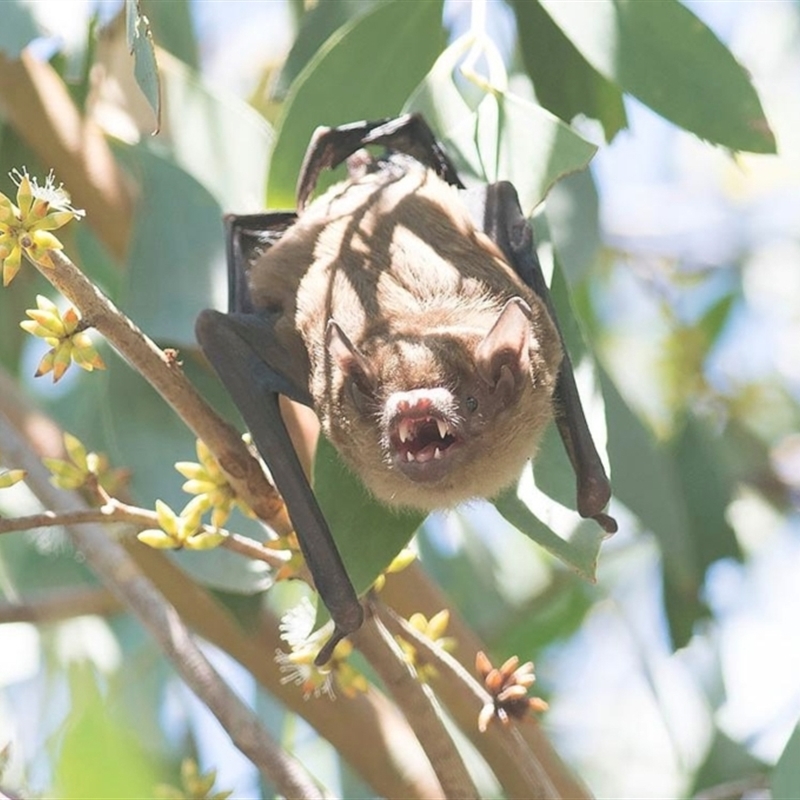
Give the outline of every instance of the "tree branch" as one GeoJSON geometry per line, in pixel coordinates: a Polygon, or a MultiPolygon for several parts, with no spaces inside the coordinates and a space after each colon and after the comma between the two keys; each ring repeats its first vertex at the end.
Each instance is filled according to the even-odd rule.
{"type": "Polygon", "coordinates": [[[419,681],[414,671],[405,660],[399,647],[386,629],[378,616],[371,614],[368,606],[368,613],[362,628],[349,636],[354,644],[366,657],[411,724],[431,763],[448,798],[478,798],[479,794],[449,733],[444,725],[437,703],[429,687],[419,681]]]}
{"type": "Polygon", "coordinates": [[[292,529],[283,501],[267,480],[260,464],[250,453],[235,428],[219,416],[206,402],[187,378],[174,358],[170,358],[129,319],[60,251],[49,251],[54,267],[48,268],[31,261],[42,275],[78,309],[86,323],[96,329],[156,390],[198,438],[205,442],[227,475],[238,496],[242,498],[258,516],[280,534],[289,533],[292,529]]]}
{"type": "MultiPolygon", "coordinates": [[[[0,517],[0,534],[30,530],[43,527],[70,526],[93,523],[110,524],[125,524],[140,530],[159,527],[158,515],[153,511],[125,504],[113,498],[109,498],[108,502],[100,508],[88,508],[78,511],[62,513],[47,511],[38,514],[7,519],[0,517]]],[[[264,561],[272,567],[279,570],[291,557],[291,552],[272,549],[255,540],[224,529],[214,529],[226,537],[219,545],[251,559],[264,561]]],[[[203,526],[203,530],[213,530],[208,526],[203,526]]]]}
{"type": "MultiPolygon", "coordinates": [[[[283,683],[272,654],[286,645],[279,637],[278,621],[264,609],[261,613],[261,623],[255,631],[245,631],[234,616],[215,598],[191,579],[165,554],[142,544],[135,538],[125,537],[120,541],[130,557],[193,630],[242,664],[266,690],[292,711],[306,719],[380,796],[408,798],[412,800],[445,800],[433,770],[409,724],[390,700],[374,687],[353,697],[341,696],[333,700],[325,696],[307,701],[298,687],[291,683],[283,683]]],[[[38,456],[65,457],[62,432],[54,422],[22,397],[20,391],[0,368],[0,409],[24,435],[38,456]]]]}
{"type": "MultiPolygon", "coordinates": [[[[463,665],[410,625],[392,609],[381,603],[376,603],[376,610],[378,615],[392,634],[403,638],[412,643],[422,661],[435,666],[441,682],[448,685],[461,708],[468,709],[473,721],[470,727],[465,727],[466,732],[477,729],[478,715],[483,706],[492,702],[491,696],[463,665]]],[[[485,739],[494,739],[496,744],[509,755],[511,763],[504,769],[497,769],[498,765],[487,758],[509,797],[556,800],[561,797],[538,759],[519,734],[516,723],[512,721],[507,725],[493,724],[480,736],[485,739]]],[[[485,743],[472,736],[478,745],[485,743]]]]}
{"type": "MultiPolygon", "coordinates": [[[[174,607],[170,605],[128,555],[121,545],[107,537],[102,526],[96,523],[67,528],[72,540],[84,555],[89,565],[110,591],[128,606],[151,635],[186,683],[208,707],[226,730],[234,743],[285,796],[303,798],[318,798],[324,796],[313,780],[296,760],[282,749],[261,724],[254,712],[245,705],[216,672],[185,627],[174,607]]],[[[49,473],[2,412],[0,412],[0,447],[6,459],[27,471],[26,483],[45,505],[64,507],[69,514],[86,508],[78,494],[53,487],[49,481],[49,473]]]]}
{"type": "MultiPolygon", "coordinates": [[[[477,650],[488,650],[486,646],[453,608],[439,587],[427,576],[419,563],[415,562],[402,571],[387,575],[385,585],[380,594],[381,601],[395,610],[404,618],[419,610],[429,618],[446,606],[450,609],[450,621],[447,633],[457,641],[452,657],[471,675],[477,650]]],[[[431,684],[436,694],[462,729],[486,759],[497,776],[501,777],[509,797],[527,798],[528,784],[508,750],[496,737],[480,734],[477,728],[477,716],[480,709],[472,702],[465,699],[461,682],[448,679],[441,674],[431,679],[431,684]]],[[[543,769],[556,790],[556,796],[578,800],[589,800],[592,796],[586,786],[569,770],[553,747],[540,724],[534,720],[529,724],[517,727],[518,732],[543,769]]]]}

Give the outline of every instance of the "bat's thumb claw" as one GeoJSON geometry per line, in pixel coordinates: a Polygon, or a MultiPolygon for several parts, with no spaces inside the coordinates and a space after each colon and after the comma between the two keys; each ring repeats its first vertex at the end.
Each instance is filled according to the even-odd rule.
{"type": "Polygon", "coordinates": [[[338,643],[347,636],[360,628],[364,619],[364,611],[360,603],[356,601],[345,610],[340,610],[340,618],[335,624],[334,632],[318,653],[314,661],[316,666],[323,666],[330,660],[338,643]]]}

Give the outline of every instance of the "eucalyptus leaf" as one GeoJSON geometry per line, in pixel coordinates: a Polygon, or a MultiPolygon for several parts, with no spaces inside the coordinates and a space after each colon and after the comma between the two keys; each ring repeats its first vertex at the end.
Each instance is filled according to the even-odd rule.
{"type": "Polygon", "coordinates": [[[535,515],[519,495],[516,487],[511,487],[492,502],[504,518],[587,580],[594,581],[601,542],[606,538],[606,534],[594,520],[584,520],[577,524],[569,540],[560,537],[535,515]]]}
{"type": "Polygon", "coordinates": [[[478,179],[490,182],[508,180],[515,184],[524,213],[529,214],[540,203],[557,180],[565,175],[585,168],[597,149],[547,110],[511,92],[498,89],[484,93],[476,103],[473,97],[467,98],[456,80],[456,71],[467,52],[467,40],[462,40],[453,44],[441,55],[425,80],[410,99],[406,109],[421,112],[460,167],[465,165],[478,179]]]}
{"type": "Polygon", "coordinates": [[[138,177],[140,200],[136,206],[130,247],[127,255],[126,286],[122,289],[120,299],[127,313],[153,338],[179,345],[195,346],[194,323],[199,311],[210,306],[225,307],[227,288],[222,210],[214,198],[191,176],[171,161],[140,145],[123,151],[124,160],[138,177]]]}
{"type": "Polygon", "coordinates": [[[711,30],[687,8],[676,0],[641,2],[637,0],[539,0],[544,9],[590,64],[607,78],[669,120],[702,138],[732,149],[764,153],[775,153],[775,140],[747,72],[711,30]]]}
{"type": "Polygon", "coordinates": [[[140,0],[126,0],[126,35],[129,51],[134,59],[134,75],[137,83],[154,113],[154,132],[159,131],[161,120],[161,104],[159,76],[152,33],[148,19],[142,13],[140,0]]]}
{"type": "Polygon", "coordinates": [[[593,68],[536,0],[512,0],[511,4],[516,16],[520,50],[525,67],[533,83],[538,102],[567,123],[580,114],[599,120],[603,126],[606,139],[610,142],[617,132],[628,125],[621,89],[593,68]]]}
{"type": "Polygon", "coordinates": [[[410,3],[403,0],[387,0],[368,13],[355,19],[332,35],[294,81],[287,96],[278,126],[278,138],[270,161],[267,196],[270,208],[292,208],[295,204],[294,192],[298,174],[308,143],[315,128],[321,125],[331,126],[366,119],[376,119],[397,114],[412,91],[424,77],[444,44],[444,33],[441,22],[442,0],[410,3]]]}
{"type": "Polygon", "coordinates": [[[377,501],[342,461],[334,447],[322,435],[318,443],[314,467],[314,491],[357,593],[365,591],[408,542],[425,518],[425,514],[415,511],[399,511],[391,509],[377,501]]]}

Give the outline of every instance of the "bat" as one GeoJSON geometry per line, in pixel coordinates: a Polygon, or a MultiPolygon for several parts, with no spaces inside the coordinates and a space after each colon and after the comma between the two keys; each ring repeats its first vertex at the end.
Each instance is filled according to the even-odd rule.
{"type": "Polygon", "coordinates": [[[512,483],[532,456],[545,426],[554,418],[577,477],[577,510],[613,533],[617,523],[603,511],[612,491],[583,414],[570,362],[533,243],[532,233],[511,183],[501,182],[465,190],[453,165],[421,115],[316,129],[297,180],[297,211],[226,217],[230,311],[203,310],[195,325],[198,341],[238,408],[284,500],[315,584],[335,623],[334,633],[316,659],[326,662],[338,641],[361,626],[364,613],[286,430],[278,405],[279,394],[314,409],[328,438],[370,491],[385,504],[426,510],[451,506],[474,497],[493,497],[512,483]],[[349,176],[309,203],[321,173],[346,161],[349,176]],[[367,145],[386,146],[383,156],[370,156],[367,145]]]}

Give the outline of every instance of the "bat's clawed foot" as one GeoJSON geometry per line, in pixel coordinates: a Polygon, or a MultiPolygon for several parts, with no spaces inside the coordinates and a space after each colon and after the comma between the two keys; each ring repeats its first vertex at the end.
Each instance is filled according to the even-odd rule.
{"type": "Polygon", "coordinates": [[[594,519],[603,529],[609,535],[616,533],[618,529],[617,521],[609,515],[603,512],[611,497],[611,487],[601,463],[598,458],[593,465],[584,469],[583,473],[579,473],[578,480],[577,506],[581,517],[594,519]]]}

